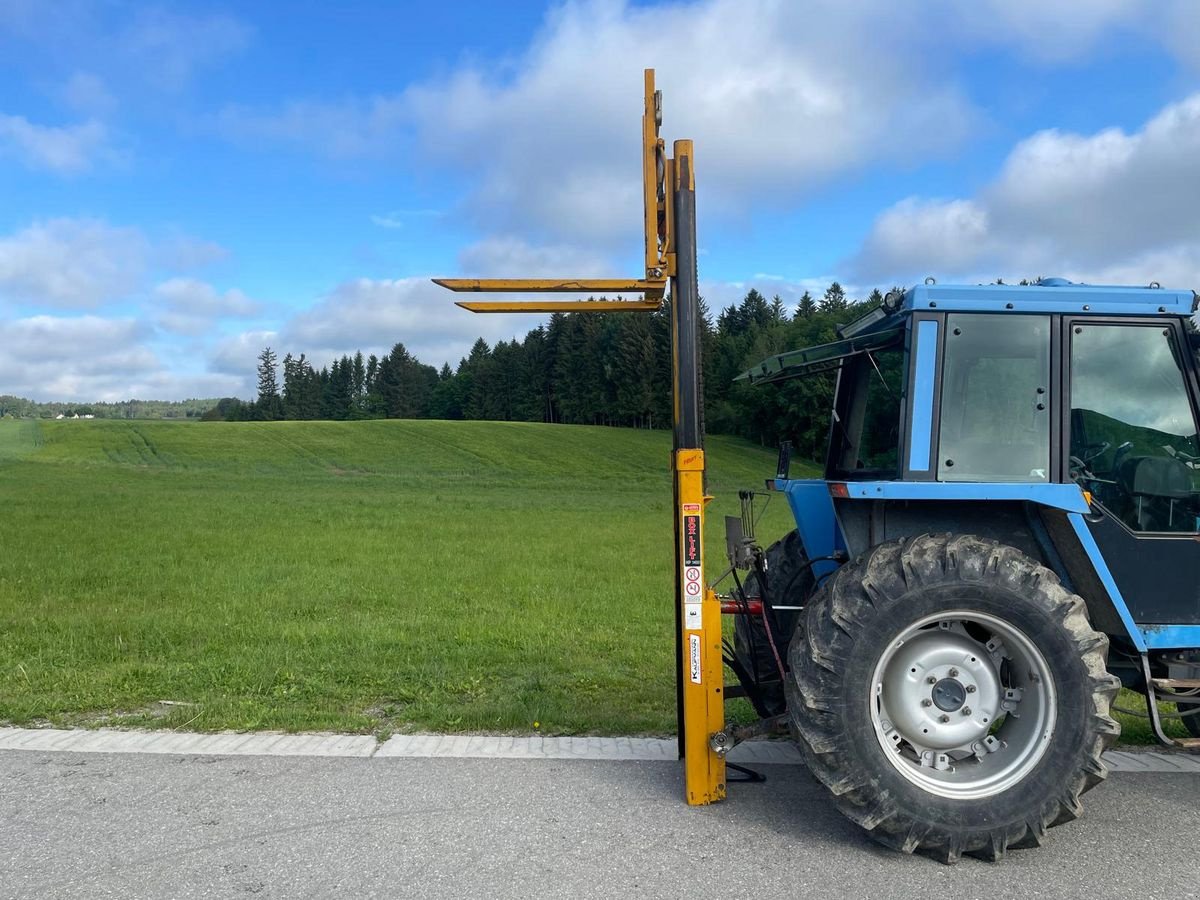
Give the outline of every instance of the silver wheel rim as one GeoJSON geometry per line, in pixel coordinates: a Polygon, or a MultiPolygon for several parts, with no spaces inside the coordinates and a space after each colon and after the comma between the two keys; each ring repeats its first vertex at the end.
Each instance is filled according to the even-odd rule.
{"type": "Polygon", "coordinates": [[[953,799],[975,799],[997,795],[1024,779],[1046,753],[1056,720],[1056,691],[1045,656],[1020,629],[994,616],[974,611],[954,610],[923,617],[893,638],[875,666],[869,703],[875,734],[888,760],[905,778],[932,794],[953,799]]]}

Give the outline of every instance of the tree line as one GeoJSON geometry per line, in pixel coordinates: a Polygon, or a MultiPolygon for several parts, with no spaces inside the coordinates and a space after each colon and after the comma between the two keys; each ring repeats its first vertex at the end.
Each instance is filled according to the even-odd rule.
{"type": "MultiPolygon", "coordinates": [[[[279,358],[270,346],[258,354],[258,396],[252,403],[224,397],[204,418],[231,420],[414,418],[499,420],[667,428],[671,425],[670,298],[654,313],[559,313],[521,338],[488,345],[481,337],[454,370],[447,364],[439,370],[418,360],[399,342],[385,356],[346,355],[319,369],[302,353],[279,358]]],[[[877,289],[862,301],[853,301],[836,281],[818,299],[806,292],[792,310],[777,295],[770,301],[754,289],[713,317],[701,300],[701,341],[706,427],[709,432],[740,435],[768,445],[784,438],[793,440],[800,452],[819,456],[825,439],[833,382],[826,376],[795,380],[778,386],[753,388],[735,377],[768,355],[837,339],[835,329],[883,300],[877,289]]]]}
{"type": "Polygon", "coordinates": [[[199,398],[177,401],[139,400],[135,399],[112,402],[39,402],[12,395],[0,395],[0,417],[53,419],[60,415],[66,418],[89,416],[97,418],[124,419],[193,419],[200,418],[219,404],[218,398],[205,399],[199,398]]]}

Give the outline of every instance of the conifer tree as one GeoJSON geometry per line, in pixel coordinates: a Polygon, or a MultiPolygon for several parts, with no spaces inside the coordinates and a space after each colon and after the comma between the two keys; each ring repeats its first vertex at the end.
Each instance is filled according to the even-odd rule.
{"type": "Polygon", "coordinates": [[[277,357],[270,346],[263,348],[258,357],[257,375],[258,379],[256,409],[259,418],[267,420],[282,418],[283,410],[278,386],[277,365],[277,357]]]}

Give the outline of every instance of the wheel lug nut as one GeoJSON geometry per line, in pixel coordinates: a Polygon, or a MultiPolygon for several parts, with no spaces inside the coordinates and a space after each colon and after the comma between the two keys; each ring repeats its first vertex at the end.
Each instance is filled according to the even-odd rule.
{"type": "Polygon", "coordinates": [[[937,679],[933,676],[929,676],[926,680],[928,684],[932,685],[937,683],[937,679]]]}
{"type": "Polygon", "coordinates": [[[940,716],[939,721],[943,723],[947,723],[950,721],[950,717],[944,714],[940,716]]]}
{"type": "Polygon", "coordinates": [[[967,694],[976,692],[976,686],[972,685],[966,685],[966,690],[967,694]]]}
{"type": "Polygon", "coordinates": [[[932,706],[932,700],[928,699],[924,699],[920,702],[922,707],[928,707],[932,706]]]}
{"type": "Polygon", "coordinates": [[[961,711],[963,716],[971,716],[971,709],[964,706],[961,711]]]}
{"type": "Polygon", "coordinates": [[[948,671],[948,676],[953,678],[959,676],[959,669],[952,667],[948,671]]]}

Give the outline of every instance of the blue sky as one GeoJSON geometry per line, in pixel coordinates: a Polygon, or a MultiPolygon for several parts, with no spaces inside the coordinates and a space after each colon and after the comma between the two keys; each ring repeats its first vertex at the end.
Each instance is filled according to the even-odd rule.
{"type": "Polygon", "coordinates": [[[477,336],[505,340],[534,326],[528,317],[470,317],[427,281],[431,275],[637,275],[640,249],[639,123],[642,67],[656,66],[665,104],[664,137],[696,139],[702,291],[715,308],[753,287],[789,300],[838,278],[854,295],[935,274],[942,281],[1061,275],[1089,281],[1200,287],[1200,12],[1190,0],[863,0],[859,3],[707,0],[702,2],[153,4],[0,0],[0,393],[66,400],[251,395],[255,354],[266,344],[322,362],[348,351],[384,352],[398,340],[429,364],[456,363],[477,336]]]}

